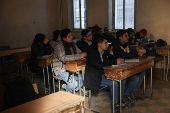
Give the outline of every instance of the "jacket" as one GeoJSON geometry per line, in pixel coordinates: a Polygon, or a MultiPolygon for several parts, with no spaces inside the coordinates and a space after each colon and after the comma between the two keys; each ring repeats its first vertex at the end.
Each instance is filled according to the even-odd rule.
{"type": "Polygon", "coordinates": [[[84,41],[84,39],[79,40],[81,41],[77,41],[77,43],[76,43],[78,48],[83,52],[87,52],[90,48],[90,47],[87,42],[84,41]]]}
{"type": "Polygon", "coordinates": [[[138,56],[138,51],[131,48],[128,43],[123,44],[118,40],[116,40],[113,44],[113,53],[116,58],[130,59],[138,56]],[[125,51],[126,48],[130,49],[128,50],[130,51],[125,51]]]}
{"type": "Polygon", "coordinates": [[[53,40],[53,36],[50,40],[49,38],[49,43],[53,49],[54,49],[57,43],[57,41],[53,41],[52,38],[53,40]]]}
{"type": "Polygon", "coordinates": [[[55,47],[54,51],[53,64],[53,68],[56,76],[61,73],[65,71],[65,64],[62,62],[67,61],[71,61],[80,60],[81,58],[80,56],[81,50],[78,49],[76,45],[74,46],[76,46],[76,50],[77,54],[74,54],[73,50],[71,48],[72,55],[65,55],[65,49],[63,45],[63,42],[61,41],[59,41],[55,47]]]}
{"type": "Polygon", "coordinates": [[[104,71],[103,67],[108,66],[110,66],[114,64],[117,64],[116,58],[107,51],[104,51],[103,56],[102,54],[103,59],[103,63],[100,56],[100,54],[97,48],[93,47],[95,48],[91,48],[87,54],[87,58],[85,71],[84,80],[84,86],[87,88],[96,92],[98,92],[101,84],[102,78],[103,73],[104,75],[104,71]]]}

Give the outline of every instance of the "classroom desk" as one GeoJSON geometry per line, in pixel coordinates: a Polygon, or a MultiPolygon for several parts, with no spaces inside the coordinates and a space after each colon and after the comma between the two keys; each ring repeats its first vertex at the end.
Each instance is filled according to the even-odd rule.
{"type": "Polygon", "coordinates": [[[169,55],[170,49],[170,45],[165,45],[167,46],[157,47],[156,51],[158,55],[162,55],[164,58],[164,80],[167,80],[168,82],[167,76],[168,76],[169,62],[169,55]],[[165,75],[165,59],[166,55],[168,57],[167,68],[167,72],[165,75]]]}
{"type": "Polygon", "coordinates": [[[135,49],[139,49],[143,48],[148,44],[153,44],[155,49],[157,49],[157,42],[149,42],[151,43],[147,43],[140,45],[130,45],[131,48],[135,49]]]}
{"type": "Polygon", "coordinates": [[[72,94],[67,92],[61,91],[60,91],[56,93],[53,93],[49,95],[43,97],[26,103],[12,108],[4,111],[1,113],[14,113],[12,112],[19,113],[80,113],[84,112],[84,97],[77,95],[72,94]]]}
{"type": "MultiPolygon", "coordinates": [[[[65,63],[65,70],[70,72],[74,74],[75,73],[78,72],[79,83],[80,85],[80,71],[82,70],[82,66],[85,66],[86,64],[86,59],[82,60],[74,61],[66,61],[62,62],[65,63]]],[[[79,93],[81,96],[81,87],[79,84],[79,93]]],[[[75,95],[75,88],[73,88],[73,91],[75,95]]],[[[74,75],[73,76],[73,81],[74,79],[74,75]]]]}
{"type": "Polygon", "coordinates": [[[11,54],[18,53],[22,52],[31,51],[31,50],[30,46],[29,48],[18,48],[6,50],[0,51],[0,57],[11,55],[11,54]]]}
{"type": "MultiPolygon", "coordinates": [[[[43,72],[44,82],[44,86],[46,86],[45,82],[45,74],[44,69],[46,66],[47,70],[47,74],[48,78],[47,76],[48,80],[49,90],[49,95],[50,93],[50,85],[49,72],[48,66],[50,66],[52,61],[53,61],[53,57],[49,55],[50,56],[42,57],[37,57],[38,65],[43,68],[43,72]]],[[[45,88],[45,95],[46,93],[46,87],[45,88]]]]}
{"type": "MultiPolygon", "coordinates": [[[[117,66],[112,66],[104,67],[104,69],[105,75],[107,79],[113,80],[113,93],[114,91],[114,82],[116,81],[120,82],[120,105],[121,107],[122,105],[121,90],[121,80],[125,79],[138,73],[147,69],[151,68],[151,97],[152,95],[152,68],[154,65],[154,57],[148,57],[145,59],[139,59],[139,62],[127,63],[125,64],[127,65],[117,66]]],[[[145,92],[145,76],[144,78],[144,94],[145,92]]],[[[114,101],[114,92],[113,94],[113,103],[114,101]]],[[[113,113],[114,111],[114,102],[113,104],[113,113]]],[[[120,112],[122,112],[122,108],[120,107],[120,112]]]]}
{"type": "Polygon", "coordinates": [[[20,63],[21,67],[21,70],[23,76],[23,70],[22,63],[25,62],[26,59],[31,57],[31,52],[29,51],[25,52],[16,53],[12,54],[13,61],[18,62],[16,63],[20,63]]]}

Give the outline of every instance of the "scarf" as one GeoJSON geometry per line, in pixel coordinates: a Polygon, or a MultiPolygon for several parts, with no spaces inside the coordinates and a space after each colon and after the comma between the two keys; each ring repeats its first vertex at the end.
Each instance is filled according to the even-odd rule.
{"type": "Polygon", "coordinates": [[[65,55],[72,55],[71,49],[71,47],[74,52],[74,54],[77,54],[76,49],[74,42],[69,43],[63,40],[62,40],[65,50],[65,55]]]}

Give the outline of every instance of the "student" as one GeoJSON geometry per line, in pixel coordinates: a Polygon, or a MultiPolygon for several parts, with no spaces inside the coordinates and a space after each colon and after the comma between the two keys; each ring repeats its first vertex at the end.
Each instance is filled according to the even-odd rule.
{"type": "Polygon", "coordinates": [[[128,41],[129,45],[139,45],[139,42],[135,39],[134,34],[134,30],[132,28],[128,28],[127,31],[129,39],[128,41]]]}
{"type": "Polygon", "coordinates": [[[58,41],[59,42],[61,40],[61,36],[60,33],[61,35],[60,30],[57,30],[53,32],[53,36],[49,41],[49,43],[53,49],[54,49],[58,41]]]}
{"type": "Polygon", "coordinates": [[[110,35],[110,30],[107,26],[106,28],[105,26],[103,36],[105,36],[107,38],[108,42],[112,43],[115,39],[113,35],[111,33],[110,35]]]}
{"type": "MultiPolygon", "coordinates": [[[[116,40],[113,44],[113,54],[118,58],[130,59],[138,56],[141,56],[146,53],[145,49],[141,49],[135,50],[131,48],[130,47],[127,42],[129,38],[127,33],[126,30],[120,30],[118,31],[117,31],[116,35],[118,40],[116,40]]],[[[144,77],[145,73],[145,71],[143,71],[139,73],[132,76],[126,79],[129,81],[129,82],[126,87],[124,94],[125,95],[123,99],[123,100],[127,102],[128,101],[130,101],[129,98],[131,92],[131,96],[133,100],[140,99],[144,97],[139,91],[140,87],[144,77]]]]}
{"type": "Polygon", "coordinates": [[[97,27],[96,32],[93,36],[92,42],[93,42],[94,45],[96,41],[95,40],[97,37],[102,35],[102,28],[98,28],[97,27]]]}
{"type": "Polygon", "coordinates": [[[83,52],[87,52],[90,48],[90,47],[92,44],[92,35],[90,31],[88,30],[83,30],[81,33],[82,39],[79,41],[77,41],[77,47],[83,52]]]}
{"type": "MultiPolygon", "coordinates": [[[[93,47],[88,51],[87,56],[86,66],[85,70],[84,81],[84,86],[89,89],[93,91],[98,92],[101,85],[102,86],[106,86],[110,87],[111,93],[112,95],[112,82],[113,84],[112,80],[109,80],[105,78],[104,71],[103,67],[108,66],[114,65],[116,64],[120,64],[124,63],[124,59],[118,58],[117,59],[107,51],[108,47],[109,47],[108,42],[106,38],[102,36],[100,36],[96,38],[96,44],[98,45],[93,45],[93,47]]],[[[114,90],[115,96],[115,106],[117,106],[118,98],[118,84],[119,83],[115,82],[115,92],[114,90]]],[[[123,96],[126,80],[123,80],[122,83],[122,94],[123,96]]]]}
{"type": "MultiPolygon", "coordinates": [[[[73,91],[72,74],[71,76],[68,71],[67,73],[65,70],[65,64],[62,62],[66,61],[70,61],[81,60],[81,59],[86,57],[86,52],[82,53],[77,47],[74,43],[73,41],[72,43],[73,38],[71,34],[71,30],[69,29],[65,29],[61,31],[61,36],[62,40],[58,42],[54,50],[54,53],[53,64],[55,75],[59,77],[68,84],[66,86],[65,84],[66,91],[72,93],[73,91]]],[[[79,89],[78,79],[78,75],[76,73],[75,78],[75,91],[78,91],[79,89]]],[[[82,87],[83,83],[82,76],[80,74],[80,84],[82,87]]]]}
{"type": "MultiPolygon", "coordinates": [[[[50,45],[48,42],[49,41],[44,34],[38,33],[40,34],[36,34],[35,38],[31,47],[31,52],[30,65],[31,71],[35,73],[35,74],[39,76],[43,79],[43,68],[39,66],[38,65],[37,57],[42,57],[44,55],[49,55],[53,56],[53,52],[54,50],[50,45]]],[[[50,79],[50,85],[51,89],[50,87],[51,91],[53,89],[52,85],[53,87],[52,83],[52,79],[50,79]]],[[[46,86],[48,89],[48,79],[46,75],[46,86]]]]}
{"type": "Polygon", "coordinates": [[[147,34],[147,30],[145,29],[141,29],[139,33],[138,31],[135,35],[135,38],[140,42],[142,43],[140,44],[148,43],[148,41],[144,38],[147,34]]]}

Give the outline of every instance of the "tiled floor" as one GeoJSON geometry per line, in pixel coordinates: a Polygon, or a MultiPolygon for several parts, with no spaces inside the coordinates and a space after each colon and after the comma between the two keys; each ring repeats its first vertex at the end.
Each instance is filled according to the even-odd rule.
{"type": "MultiPolygon", "coordinates": [[[[166,81],[163,80],[163,70],[159,69],[153,69],[153,94],[152,99],[144,100],[139,100],[135,102],[133,106],[132,106],[128,109],[123,110],[123,113],[170,113],[170,83],[166,81]]],[[[92,109],[101,113],[111,113],[111,96],[108,88],[102,90],[98,93],[93,93],[92,96],[91,103],[91,107],[92,109]]],[[[33,78],[35,78],[34,80],[37,84],[39,88],[39,92],[44,95],[43,82],[40,78],[36,76],[33,78]]],[[[149,72],[147,69],[146,78],[146,94],[149,95],[150,93],[150,78],[148,71],[149,72]]],[[[0,95],[0,105],[2,108],[3,103],[2,99],[4,86],[2,85],[0,85],[0,90],[1,88],[0,95]]],[[[85,113],[91,113],[93,112],[89,111],[85,110],[85,113]]],[[[144,91],[142,90],[143,86],[141,86],[141,91],[144,91]]],[[[88,104],[86,100],[86,104],[88,107],[88,104]]],[[[86,99],[87,101],[87,98],[86,99]]]]}

